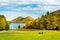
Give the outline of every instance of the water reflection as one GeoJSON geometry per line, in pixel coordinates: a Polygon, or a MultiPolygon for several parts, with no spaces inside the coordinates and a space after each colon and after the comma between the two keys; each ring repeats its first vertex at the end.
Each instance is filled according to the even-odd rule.
{"type": "Polygon", "coordinates": [[[19,24],[21,29],[22,28],[26,25],[23,23],[11,23],[10,25],[10,29],[18,29],[19,24]]]}

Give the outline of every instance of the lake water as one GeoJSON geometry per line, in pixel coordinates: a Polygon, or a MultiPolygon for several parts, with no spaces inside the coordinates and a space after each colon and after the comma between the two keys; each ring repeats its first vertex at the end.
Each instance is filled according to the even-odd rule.
{"type": "Polygon", "coordinates": [[[22,27],[26,25],[23,23],[11,23],[10,25],[10,29],[18,29],[19,24],[20,26],[20,28],[24,28],[22,27]]]}

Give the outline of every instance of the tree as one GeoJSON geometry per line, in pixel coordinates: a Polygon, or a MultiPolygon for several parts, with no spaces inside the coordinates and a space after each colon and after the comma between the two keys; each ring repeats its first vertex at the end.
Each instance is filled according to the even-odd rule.
{"type": "MultiPolygon", "coordinates": [[[[6,27],[8,24],[4,15],[0,15],[0,29],[2,30],[6,30],[6,27]]],[[[9,27],[9,26],[8,25],[8,27],[9,27]]]]}
{"type": "Polygon", "coordinates": [[[47,10],[47,15],[49,15],[49,12],[47,10]]]}
{"type": "Polygon", "coordinates": [[[5,28],[5,30],[9,30],[9,25],[7,24],[5,28]]]}
{"type": "Polygon", "coordinates": [[[18,27],[19,30],[20,26],[20,24],[18,27]]]}

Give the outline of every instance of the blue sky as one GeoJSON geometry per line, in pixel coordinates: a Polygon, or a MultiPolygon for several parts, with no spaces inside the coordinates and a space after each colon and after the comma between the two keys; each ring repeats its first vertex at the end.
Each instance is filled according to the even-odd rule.
{"type": "Polygon", "coordinates": [[[34,18],[40,17],[40,16],[45,14],[47,11],[51,12],[57,10],[59,10],[60,8],[60,0],[0,0],[0,14],[6,15],[5,16],[7,20],[11,20],[19,16],[24,16],[22,17],[31,16],[34,18]]]}

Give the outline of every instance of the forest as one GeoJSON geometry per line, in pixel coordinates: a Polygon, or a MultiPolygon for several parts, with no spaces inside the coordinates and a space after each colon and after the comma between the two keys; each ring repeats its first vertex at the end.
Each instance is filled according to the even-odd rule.
{"type": "Polygon", "coordinates": [[[36,29],[44,30],[42,29],[49,30],[60,30],[60,10],[59,10],[49,13],[48,11],[45,15],[41,15],[43,16],[37,18],[37,19],[27,22],[26,23],[27,28],[36,29]]]}
{"type": "MultiPolygon", "coordinates": [[[[39,17],[36,19],[35,20],[31,17],[22,18],[24,19],[23,22],[25,22],[26,26],[25,28],[28,29],[33,29],[46,30],[60,30],[60,10],[56,10],[58,11],[50,12],[52,13],[48,12],[44,15],[43,15],[40,17],[39,17]],[[28,18],[28,19],[27,20],[27,18],[28,18]],[[31,20],[30,21],[30,19],[31,19],[31,20]]],[[[0,30],[9,30],[9,24],[4,15],[0,15],[0,30]]],[[[21,21],[23,19],[20,19],[20,23],[21,21]]],[[[14,21],[15,22],[17,19],[14,21]]]]}

